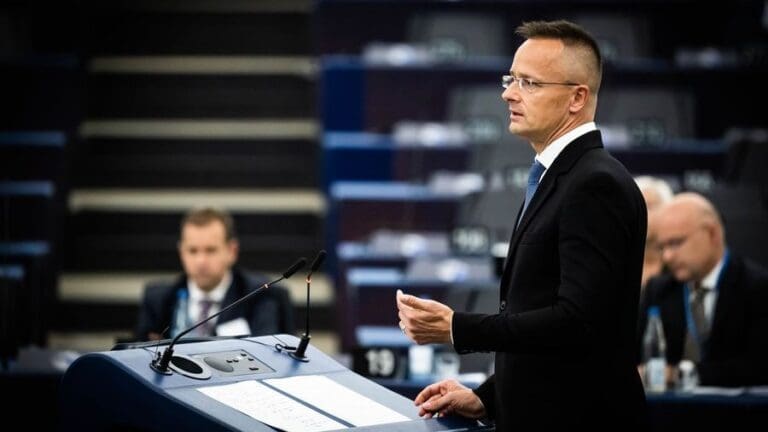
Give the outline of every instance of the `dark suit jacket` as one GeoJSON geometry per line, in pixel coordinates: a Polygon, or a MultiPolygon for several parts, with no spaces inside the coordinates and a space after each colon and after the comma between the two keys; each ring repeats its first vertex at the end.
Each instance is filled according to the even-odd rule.
{"type": "Polygon", "coordinates": [[[475,390],[501,432],[522,426],[537,427],[610,425],[630,429],[645,417],[645,398],[634,360],[639,293],[646,231],[646,209],[642,196],[627,170],[603,149],[600,132],[594,130],[571,142],[549,168],[512,238],[500,286],[500,313],[493,315],[455,313],[453,320],[454,345],[459,352],[483,350],[496,352],[495,374],[475,390]]]}
{"type": "MultiPolygon", "coordinates": [[[[718,293],[709,339],[702,348],[701,360],[697,365],[701,385],[729,386],[768,385],[768,270],[732,254],[722,272],[717,289],[718,293]]],[[[651,302],[659,306],[666,340],[668,363],[676,364],[683,358],[687,329],[685,307],[686,302],[683,285],[667,274],[648,281],[648,289],[651,302]]]]}
{"type": "MultiPolygon", "coordinates": [[[[218,323],[223,323],[239,318],[247,319],[253,336],[280,333],[293,333],[293,313],[288,291],[277,285],[272,285],[268,289],[230,310],[223,313],[216,319],[218,323]]],[[[135,335],[139,340],[146,340],[150,332],[160,333],[172,323],[179,290],[187,290],[187,278],[184,274],[171,284],[149,284],[145,290],[135,335]]],[[[232,272],[232,283],[225,295],[221,308],[223,308],[269,281],[260,277],[255,277],[235,268],[232,272]]]]}

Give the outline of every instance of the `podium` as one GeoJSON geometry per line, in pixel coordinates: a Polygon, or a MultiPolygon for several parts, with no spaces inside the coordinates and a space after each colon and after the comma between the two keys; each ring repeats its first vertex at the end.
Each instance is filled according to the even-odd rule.
{"type": "Polygon", "coordinates": [[[175,371],[167,375],[156,372],[149,366],[157,352],[162,352],[167,345],[138,347],[124,350],[92,353],[80,357],[69,367],[62,380],[59,397],[61,429],[69,431],[116,430],[255,431],[277,430],[238,410],[207,396],[199,390],[204,387],[231,384],[245,381],[317,375],[327,378],[408,418],[401,422],[358,427],[352,426],[344,430],[367,431],[486,431],[494,429],[471,420],[450,416],[442,418],[421,419],[412,401],[351,371],[310,345],[307,351],[308,362],[299,361],[274,347],[279,343],[298,344],[298,338],[288,335],[280,335],[186,343],[182,340],[174,346],[175,355],[191,360],[203,368],[187,375],[175,371]]]}

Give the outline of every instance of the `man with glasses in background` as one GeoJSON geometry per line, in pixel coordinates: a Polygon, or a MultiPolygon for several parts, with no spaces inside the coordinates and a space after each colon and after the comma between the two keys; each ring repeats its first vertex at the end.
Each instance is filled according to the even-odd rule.
{"type": "Polygon", "coordinates": [[[646,207],[636,184],[626,169],[606,152],[594,121],[602,72],[601,57],[596,41],[585,30],[567,21],[525,23],[516,30],[525,40],[516,52],[509,74],[502,77],[503,98],[509,109],[509,131],[528,140],[536,154],[529,178],[525,202],[517,215],[509,215],[514,228],[500,285],[500,301],[497,315],[458,313],[442,304],[398,292],[397,299],[401,329],[416,343],[452,343],[458,352],[495,351],[495,374],[473,391],[450,379],[426,387],[414,401],[424,416],[454,413],[472,418],[491,418],[499,431],[535,428],[618,426],[621,430],[635,429],[645,422],[645,396],[635,365],[635,336],[646,230],[646,207]]]}
{"type": "Polygon", "coordinates": [[[673,368],[667,377],[677,377],[675,366],[683,359],[695,362],[701,386],[744,386],[768,384],[768,277],[768,270],[729,252],[726,246],[723,224],[713,205],[701,195],[693,193],[681,193],[660,209],[657,222],[657,240],[662,259],[670,273],[650,280],[647,288],[651,303],[659,306],[665,331],[667,362],[673,368]]]}

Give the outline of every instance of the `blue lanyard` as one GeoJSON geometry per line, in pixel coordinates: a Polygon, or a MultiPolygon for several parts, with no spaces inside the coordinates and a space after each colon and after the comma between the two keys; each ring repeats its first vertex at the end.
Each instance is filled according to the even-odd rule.
{"type": "MultiPolygon", "coordinates": [[[[685,283],[683,286],[683,299],[686,318],[687,328],[693,337],[693,339],[700,347],[701,342],[698,336],[698,332],[692,318],[692,313],[690,305],[690,283],[685,283]]],[[[716,284],[714,288],[714,292],[717,293],[719,289],[721,281],[729,262],[730,254],[726,248],[723,258],[723,264],[717,277],[716,284]]]]}

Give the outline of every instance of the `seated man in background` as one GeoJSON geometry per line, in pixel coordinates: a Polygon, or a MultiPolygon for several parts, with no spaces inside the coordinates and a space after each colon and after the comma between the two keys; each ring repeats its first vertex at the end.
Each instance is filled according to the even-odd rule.
{"type": "Polygon", "coordinates": [[[768,281],[768,270],[729,252],[726,246],[722,221],[712,204],[702,196],[694,193],[681,193],[659,210],[657,230],[658,247],[669,273],[650,280],[647,287],[651,303],[659,305],[666,341],[668,365],[675,366],[684,358],[696,363],[700,384],[710,386],[743,386],[768,384],[768,281]]]}
{"type": "MultiPolygon", "coordinates": [[[[641,289],[640,293],[637,335],[638,347],[637,355],[639,372],[641,377],[645,376],[644,365],[640,364],[642,360],[643,346],[643,336],[647,322],[648,294],[646,286],[650,279],[659,275],[665,270],[660,251],[658,247],[656,230],[659,210],[663,205],[671,201],[674,195],[672,189],[667,182],[662,179],[651,176],[637,176],[635,180],[646,204],[647,212],[647,224],[646,239],[641,279],[641,289]]],[[[671,373],[675,370],[669,369],[667,373],[671,373]]]]}
{"type": "Polygon", "coordinates": [[[667,182],[662,179],[650,176],[638,176],[635,180],[644,198],[648,212],[646,242],[641,283],[641,289],[644,290],[648,280],[662,272],[663,268],[663,263],[661,258],[661,254],[658,248],[656,236],[656,222],[658,214],[658,209],[671,200],[674,196],[672,189],[667,182]]]}
{"type": "MultiPolygon", "coordinates": [[[[141,340],[152,340],[173,337],[189,326],[219,311],[267,282],[265,278],[248,275],[235,266],[239,247],[232,217],[224,211],[211,208],[203,208],[190,211],[181,222],[181,237],[178,245],[180,257],[185,273],[171,284],[150,284],[145,290],[135,336],[141,340]]],[[[198,336],[259,335],[292,332],[293,326],[292,308],[287,290],[275,285],[189,333],[198,336]]]]}

